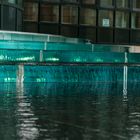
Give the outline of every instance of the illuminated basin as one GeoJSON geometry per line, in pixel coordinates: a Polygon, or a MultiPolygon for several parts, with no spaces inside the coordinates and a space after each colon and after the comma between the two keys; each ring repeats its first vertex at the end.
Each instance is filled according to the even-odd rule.
{"type": "Polygon", "coordinates": [[[56,36],[40,34],[35,34],[15,32],[8,32],[0,31],[0,71],[1,69],[0,78],[0,82],[122,82],[125,78],[131,81],[139,82],[139,75],[138,77],[139,70],[140,54],[129,51],[132,50],[130,46],[110,45],[105,45],[101,44],[99,45],[90,43],[90,41],[86,40],[76,39],[72,38],[68,38],[61,36],[56,36]],[[131,70],[131,76],[129,74],[131,70]]]}

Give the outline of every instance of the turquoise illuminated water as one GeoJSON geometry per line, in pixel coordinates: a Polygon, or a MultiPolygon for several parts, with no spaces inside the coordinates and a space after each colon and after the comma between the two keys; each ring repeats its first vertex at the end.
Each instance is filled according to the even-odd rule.
{"type": "Polygon", "coordinates": [[[33,83],[20,84],[16,85],[15,83],[0,84],[0,140],[51,140],[95,140],[139,140],[140,138],[140,87],[139,83],[134,83],[128,84],[127,94],[124,98],[123,93],[123,85],[120,83],[97,83],[92,84],[72,83],[33,83]]]}
{"type": "Polygon", "coordinates": [[[140,138],[140,64],[140,53],[138,48],[134,46],[130,46],[93,44],[86,40],[84,40],[48,35],[0,31],[0,140],[139,140],[140,138]]]}

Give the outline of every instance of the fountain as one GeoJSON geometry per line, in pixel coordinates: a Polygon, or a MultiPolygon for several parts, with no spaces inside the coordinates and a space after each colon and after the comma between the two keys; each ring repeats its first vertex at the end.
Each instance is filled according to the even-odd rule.
{"type": "Polygon", "coordinates": [[[140,82],[140,77],[138,74],[140,71],[139,65],[140,59],[140,54],[132,51],[132,46],[118,45],[113,45],[93,44],[86,40],[71,38],[60,36],[41,34],[26,33],[18,32],[0,31],[0,72],[0,82],[83,82],[87,82],[91,83],[96,82],[124,82],[124,90],[128,89],[127,88],[127,81],[132,82],[140,82]]]}

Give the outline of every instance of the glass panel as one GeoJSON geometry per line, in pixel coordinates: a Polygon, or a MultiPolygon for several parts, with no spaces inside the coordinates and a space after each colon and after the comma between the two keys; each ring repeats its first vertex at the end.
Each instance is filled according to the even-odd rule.
{"type": "Polygon", "coordinates": [[[135,9],[139,9],[140,7],[140,0],[133,0],[133,8],[135,9]]]}
{"type": "Polygon", "coordinates": [[[53,5],[49,5],[41,4],[40,13],[40,19],[41,21],[54,22],[58,22],[59,20],[59,6],[53,5]]]}
{"type": "Polygon", "coordinates": [[[43,50],[45,48],[44,45],[45,47],[44,42],[39,42],[33,41],[35,42],[29,41],[7,41],[3,40],[5,41],[1,40],[0,41],[0,49],[25,49],[32,50],[30,49],[35,50],[43,50]]]}
{"type": "Polygon", "coordinates": [[[121,12],[117,11],[116,14],[115,26],[119,28],[129,28],[129,13],[123,12],[121,12]]]}
{"type": "Polygon", "coordinates": [[[99,13],[99,26],[106,27],[112,27],[113,25],[113,12],[108,10],[100,10],[99,13]]]}
{"type": "Polygon", "coordinates": [[[115,53],[111,52],[113,53],[105,52],[93,52],[77,51],[50,51],[48,52],[44,52],[43,57],[44,55],[44,61],[47,62],[74,62],[72,63],[77,62],[86,63],[101,62],[112,63],[112,62],[116,63],[114,62],[124,62],[124,53],[115,53]]]}
{"type": "Polygon", "coordinates": [[[7,0],[8,3],[16,4],[16,0],[7,0]]]}
{"type": "Polygon", "coordinates": [[[21,61],[28,62],[26,61],[31,62],[39,62],[40,55],[39,51],[36,51],[30,50],[31,51],[27,50],[12,50],[14,49],[10,50],[9,49],[7,50],[0,50],[0,60],[1,62],[6,61],[15,61],[13,62],[21,61]]]}
{"type": "Polygon", "coordinates": [[[84,44],[80,43],[76,44],[70,43],[58,43],[48,42],[47,45],[47,50],[64,50],[75,51],[73,50],[78,51],[78,50],[87,51],[92,51],[92,45],[90,44],[86,44],[82,43],[84,44]]]}
{"type": "Polygon", "coordinates": [[[22,7],[23,5],[23,0],[18,0],[18,5],[22,7]]]}
{"type": "Polygon", "coordinates": [[[33,22],[29,22],[29,20],[27,23],[27,21],[23,23],[24,32],[33,32],[31,33],[35,32],[34,33],[38,32],[38,24],[33,22]]]}
{"type": "Polygon", "coordinates": [[[22,31],[22,12],[18,10],[17,11],[17,18],[18,16],[17,21],[17,31],[22,31]]]}
{"type": "Polygon", "coordinates": [[[15,30],[16,28],[16,9],[12,7],[4,6],[3,9],[3,29],[6,30],[15,30]]]}
{"type": "Polygon", "coordinates": [[[60,2],[60,0],[41,0],[44,2],[60,2]]]}
{"type": "Polygon", "coordinates": [[[140,13],[132,13],[131,18],[131,28],[140,28],[140,13]]]}
{"type": "Polygon", "coordinates": [[[128,55],[128,62],[131,63],[139,63],[140,61],[140,53],[131,53],[129,54],[128,55]]]}
{"type": "Polygon", "coordinates": [[[82,24],[96,26],[96,11],[92,9],[85,8],[81,8],[80,13],[80,24],[82,24]]]}
{"type": "Polygon", "coordinates": [[[112,8],[113,4],[112,0],[100,0],[100,6],[105,7],[110,7],[111,6],[112,8]]]}
{"type": "Polygon", "coordinates": [[[85,4],[95,4],[96,0],[82,0],[82,3],[85,4]]]}
{"type": "Polygon", "coordinates": [[[75,6],[62,6],[62,14],[61,15],[62,19],[62,23],[75,24],[79,23],[78,22],[78,8],[75,6]]]}
{"type": "MultiPolygon", "coordinates": [[[[83,84],[87,83],[92,82],[92,84],[96,82],[111,82],[111,83],[115,81],[115,82],[119,82],[123,80],[123,67],[115,66],[109,66],[111,67],[105,66],[87,66],[89,67],[81,66],[49,66],[45,67],[41,66],[25,66],[24,69],[24,81],[26,82],[51,82],[52,85],[52,82],[73,82],[86,82],[83,84]]],[[[56,93],[54,91],[54,86],[48,86],[48,83],[46,84],[49,88],[53,87],[53,91],[52,89],[51,94],[52,96],[52,93],[56,93]]],[[[99,84],[96,83],[96,88],[95,92],[97,92],[97,89],[101,89],[101,87],[98,87],[99,84]]],[[[72,92],[70,92],[70,95],[73,91],[73,89],[75,86],[72,87],[72,92]]],[[[59,89],[63,90],[62,89],[62,83],[61,83],[61,87],[59,89]]],[[[99,94],[104,93],[105,87],[103,91],[104,92],[98,92],[101,93],[99,94]]],[[[59,91],[58,94],[62,92],[63,91],[59,91]]],[[[94,93],[92,89],[92,93],[94,93]]],[[[106,93],[108,94],[108,90],[106,93]]],[[[110,86],[109,89],[111,89],[110,86]]],[[[83,92],[84,94],[86,93],[84,92],[83,92]]],[[[86,85],[87,87],[87,84],[86,85]]],[[[45,89],[46,91],[46,88],[45,89]]],[[[77,88],[76,89],[77,91],[77,88]]],[[[31,90],[32,92],[32,89],[31,90]]],[[[89,92],[88,93],[89,95],[89,92]]],[[[61,95],[62,97],[62,94],[61,95]]],[[[75,98],[75,95],[74,96],[75,98]]],[[[79,99],[79,96],[78,97],[79,99]]]]}
{"type": "Polygon", "coordinates": [[[1,73],[0,78],[0,82],[16,82],[16,78],[17,78],[16,74],[17,66],[13,65],[4,65],[0,67],[0,71],[1,73]]]}
{"type": "Polygon", "coordinates": [[[38,19],[38,4],[37,3],[25,2],[24,5],[24,21],[37,21],[38,19]]]}
{"type": "Polygon", "coordinates": [[[75,3],[79,2],[77,1],[79,0],[62,0],[62,2],[75,3]]]}
{"type": "Polygon", "coordinates": [[[116,0],[116,4],[117,8],[127,8],[128,6],[128,0],[116,0]]]}

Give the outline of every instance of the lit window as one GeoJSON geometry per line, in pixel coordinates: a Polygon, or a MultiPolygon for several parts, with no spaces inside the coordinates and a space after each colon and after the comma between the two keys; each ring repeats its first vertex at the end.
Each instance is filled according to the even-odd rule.
{"type": "Polygon", "coordinates": [[[78,22],[78,8],[75,6],[62,6],[62,12],[61,16],[62,20],[62,23],[75,24],[79,23],[78,22]]]}
{"type": "Polygon", "coordinates": [[[116,4],[117,8],[128,8],[128,0],[116,0],[116,4]]]}
{"type": "Polygon", "coordinates": [[[113,12],[109,10],[100,10],[99,13],[99,26],[104,27],[112,27],[113,25],[113,12]]]}
{"type": "Polygon", "coordinates": [[[116,27],[121,28],[129,28],[129,14],[127,12],[123,12],[117,11],[116,14],[116,18],[115,23],[116,27]]]}
{"type": "Polygon", "coordinates": [[[109,7],[113,6],[113,4],[112,0],[100,0],[100,6],[105,7],[109,7]]]}
{"type": "Polygon", "coordinates": [[[58,22],[59,20],[59,6],[55,5],[48,5],[42,4],[40,10],[40,20],[42,21],[44,21],[47,22],[45,21],[50,22],[58,22]]]}
{"type": "Polygon", "coordinates": [[[24,6],[24,12],[25,10],[24,15],[24,20],[27,21],[25,20],[32,21],[37,21],[38,19],[38,4],[36,3],[26,2],[24,6]]]}
{"type": "Polygon", "coordinates": [[[85,8],[81,8],[80,13],[80,24],[89,25],[96,26],[96,11],[92,9],[85,8]]]}

